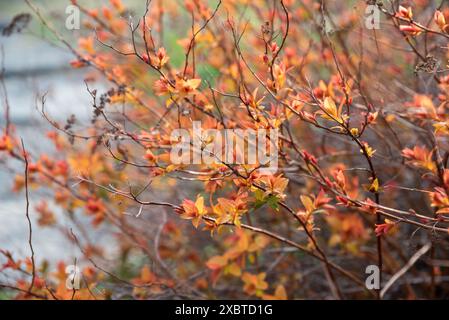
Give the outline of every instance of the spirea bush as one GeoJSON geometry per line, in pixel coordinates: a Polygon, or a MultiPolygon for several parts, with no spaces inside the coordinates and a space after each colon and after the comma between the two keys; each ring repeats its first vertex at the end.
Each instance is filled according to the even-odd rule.
{"type": "MultiPolygon", "coordinates": [[[[56,121],[45,108],[46,96],[40,96],[37,110],[44,119],[42,129],[54,147],[44,153],[29,151],[8,116],[8,102],[3,102],[6,112],[0,139],[0,156],[3,162],[20,164],[13,181],[2,182],[3,189],[10,188],[27,198],[26,216],[28,223],[30,252],[23,256],[0,244],[4,263],[0,270],[11,280],[0,284],[4,293],[19,299],[156,299],[164,298],[229,299],[398,299],[443,298],[448,296],[449,158],[449,64],[449,8],[445,1],[222,0],[150,1],[139,11],[131,11],[118,0],[97,9],[86,1],[71,1],[81,18],[80,30],[72,35],[62,31],[65,20],[50,17],[45,9],[29,0],[30,13],[73,57],[70,67],[84,70],[86,89],[91,98],[92,117],[89,122],[71,115],[66,122],[56,121]],[[79,249],[75,260],[48,261],[33,249],[33,230],[37,228],[56,228],[79,249]],[[108,233],[113,241],[98,244],[91,238],[98,232],[108,233]],[[39,189],[45,189],[47,196],[38,201],[30,201],[30,196],[39,189]],[[62,222],[54,211],[60,210],[71,225],[62,222]]],[[[15,36],[16,28],[30,19],[18,17],[5,29],[4,36],[15,36]]]]}

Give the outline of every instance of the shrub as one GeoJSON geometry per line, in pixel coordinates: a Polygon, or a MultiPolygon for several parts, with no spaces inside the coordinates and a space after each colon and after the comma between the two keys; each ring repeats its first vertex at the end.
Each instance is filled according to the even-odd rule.
{"type": "Polygon", "coordinates": [[[86,87],[92,99],[92,122],[85,123],[73,116],[61,124],[45,111],[45,96],[39,109],[51,128],[47,135],[54,144],[54,153],[41,154],[29,152],[8,118],[0,142],[1,158],[22,163],[26,173],[18,172],[13,187],[16,192],[33,193],[31,186],[48,190],[51,196],[34,205],[38,220],[29,219],[29,244],[32,251],[32,227],[60,228],[79,249],[81,276],[65,268],[74,262],[38,263],[35,255],[20,258],[5,248],[1,251],[6,260],[1,272],[13,271],[20,276],[15,283],[4,287],[16,293],[16,298],[60,299],[127,298],[251,298],[274,299],[323,298],[434,298],[447,296],[446,274],[449,212],[448,121],[449,76],[448,71],[449,8],[443,4],[437,9],[434,1],[417,1],[411,6],[388,7],[380,1],[218,1],[186,0],[183,5],[175,1],[149,1],[144,12],[132,13],[118,0],[110,0],[110,5],[96,10],[72,1],[82,13],[83,27],[77,45],[65,39],[51,21],[31,1],[27,1],[34,14],[74,56],[71,67],[86,69],[86,87]],[[225,147],[213,148],[218,131],[241,132],[264,132],[253,142],[268,141],[265,151],[276,159],[275,171],[263,170],[267,163],[245,161],[251,142],[247,134],[225,159],[221,154],[225,147]],[[99,246],[89,236],[100,231],[110,233],[116,240],[99,246]],[[54,203],[76,224],[69,229],[54,216],[54,203]],[[182,145],[179,162],[173,161],[173,146],[180,146],[180,130],[192,138],[182,145]],[[377,13],[381,19],[379,29],[368,29],[365,19],[375,19],[377,13]],[[69,280],[80,276],[81,286],[71,289],[69,280]],[[199,121],[202,127],[199,136],[193,125],[199,121]],[[90,224],[75,223],[87,215],[90,224]],[[368,5],[374,16],[365,16],[368,5]],[[105,82],[109,90],[99,89],[105,82]]]}

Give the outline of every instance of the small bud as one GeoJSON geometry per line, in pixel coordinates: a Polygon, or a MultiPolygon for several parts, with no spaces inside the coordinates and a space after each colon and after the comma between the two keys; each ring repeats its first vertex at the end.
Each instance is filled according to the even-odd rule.
{"type": "Polygon", "coordinates": [[[368,113],[367,119],[367,123],[369,124],[374,123],[377,118],[378,114],[378,111],[377,111],[373,113],[372,112],[368,113]]]}
{"type": "Polygon", "coordinates": [[[144,53],[143,55],[142,53],[142,58],[145,63],[147,64],[151,64],[151,58],[147,55],[149,54],[144,53]]]}
{"type": "Polygon", "coordinates": [[[413,15],[411,7],[408,8],[408,9],[402,6],[399,6],[398,11],[396,15],[398,17],[404,18],[407,19],[412,19],[413,15]]]}
{"type": "Polygon", "coordinates": [[[416,36],[414,35],[418,35],[423,31],[420,28],[414,25],[400,25],[399,29],[403,32],[410,33],[410,34],[416,36]]]}
{"type": "Polygon", "coordinates": [[[268,57],[265,53],[262,57],[264,63],[267,64],[268,64],[269,60],[268,61],[268,57]]]}

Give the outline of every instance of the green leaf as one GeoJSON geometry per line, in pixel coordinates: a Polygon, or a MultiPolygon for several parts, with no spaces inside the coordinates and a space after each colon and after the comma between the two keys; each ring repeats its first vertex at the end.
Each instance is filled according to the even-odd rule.
{"type": "Polygon", "coordinates": [[[276,196],[270,195],[267,199],[267,203],[270,208],[277,211],[279,210],[279,206],[278,199],[276,196]]]}

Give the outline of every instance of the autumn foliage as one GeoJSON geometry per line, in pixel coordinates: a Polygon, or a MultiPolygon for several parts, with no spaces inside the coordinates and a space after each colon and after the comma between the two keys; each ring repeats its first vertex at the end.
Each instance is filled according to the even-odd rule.
{"type": "MultiPolygon", "coordinates": [[[[74,57],[70,67],[85,69],[85,80],[92,107],[91,121],[81,121],[74,115],[64,123],[56,121],[45,109],[45,96],[38,102],[48,139],[55,145],[52,152],[32,153],[23,145],[14,124],[7,121],[0,138],[0,156],[5,163],[18,162],[25,168],[17,171],[13,182],[2,184],[25,195],[44,188],[49,196],[33,204],[30,228],[57,228],[80,249],[76,262],[81,268],[81,288],[68,289],[66,268],[75,261],[46,262],[44,257],[20,256],[1,244],[1,273],[14,274],[15,281],[0,285],[18,299],[152,299],[156,298],[239,299],[310,299],[443,298],[449,293],[447,282],[449,207],[449,47],[449,7],[445,1],[364,1],[224,0],[149,1],[141,12],[132,12],[119,0],[110,0],[110,4],[99,8],[72,0],[82,13],[82,36],[71,42],[58,32],[58,23],[29,0],[30,10],[74,57]],[[181,128],[191,131],[193,121],[201,121],[204,129],[279,129],[277,172],[261,174],[260,166],[230,163],[196,164],[174,164],[170,159],[171,131],[181,128]],[[375,6],[380,18],[379,30],[365,27],[365,6],[375,6]],[[378,266],[381,288],[366,288],[367,266],[378,266]],[[109,233],[113,242],[98,244],[91,240],[96,231],[109,233]],[[54,210],[59,210],[75,225],[69,228],[60,222],[54,210]]],[[[211,142],[204,136],[204,146],[211,142]]]]}

